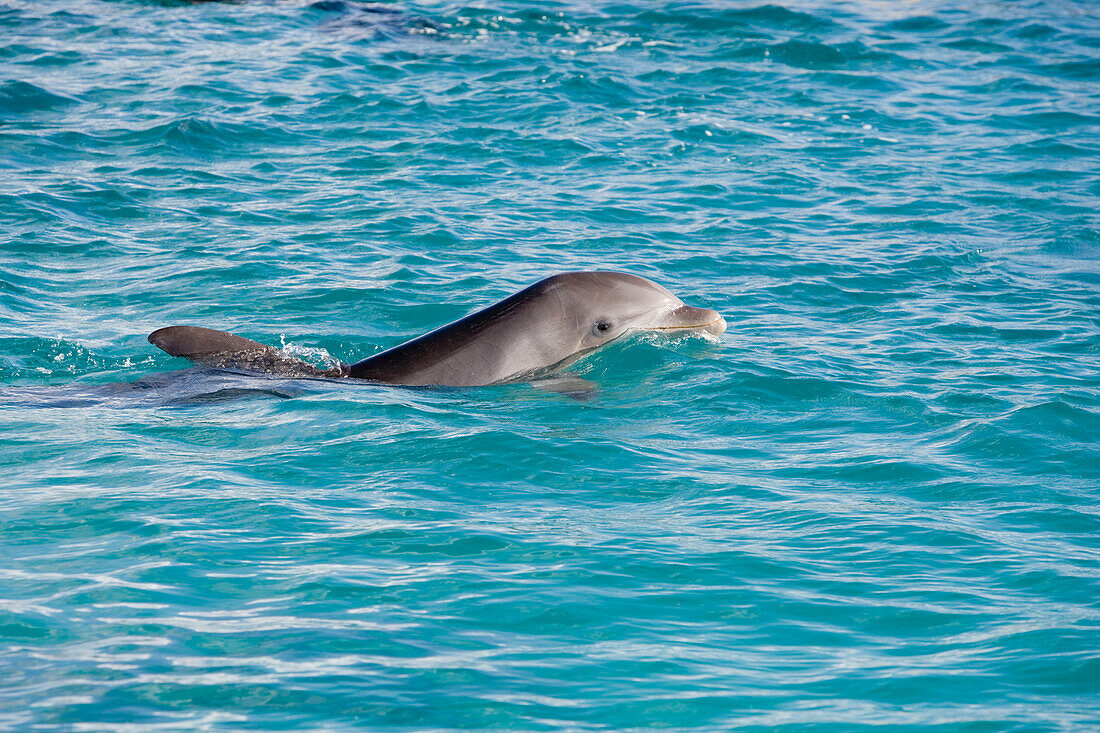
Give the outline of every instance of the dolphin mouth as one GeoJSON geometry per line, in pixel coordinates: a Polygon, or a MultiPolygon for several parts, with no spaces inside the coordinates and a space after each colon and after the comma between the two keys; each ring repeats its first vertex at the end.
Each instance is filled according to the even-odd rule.
{"type": "Polygon", "coordinates": [[[715,311],[704,308],[682,305],[670,311],[665,317],[661,323],[653,327],[653,330],[664,331],[698,331],[718,336],[725,332],[727,323],[724,318],[715,311]]]}

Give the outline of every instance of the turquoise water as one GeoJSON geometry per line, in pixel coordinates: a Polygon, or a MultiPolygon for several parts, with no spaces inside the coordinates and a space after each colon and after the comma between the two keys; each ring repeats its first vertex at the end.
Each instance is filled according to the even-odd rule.
{"type": "Polygon", "coordinates": [[[61,0],[0,5],[0,726],[13,730],[803,730],[1086,731],[1100,726],[1100,16],[1093,2],[518,3],[175,2],[61,0]],[[585,358],[576,371],[601,387],[586,404],[523,386],[415,391],[341,382],[278,379],[194,369],[145,342],[149,331],[176,322],[226,329],[306,356],[354,361],[493,302],[554,271],[598,268],[633,271],[725,316],[731,328],[720,340],[632,338],[585,358]]]}

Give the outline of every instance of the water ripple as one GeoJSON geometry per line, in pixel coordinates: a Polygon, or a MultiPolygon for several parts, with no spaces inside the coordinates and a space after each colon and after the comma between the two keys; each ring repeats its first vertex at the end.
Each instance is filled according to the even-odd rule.
{"type": "Polygon", "coordinates": [[[52,730],[404,729],[779,729],[887,727],[1088,730],[1096,724],[1098,525],[1095,430],[1100,430],[1100,306],[1095,15],[1086,3],[1036,1],[993,9],[969,4],[473,4],[93,2],[0,7],[0,224],[0,506],[4,519],[0,581],[0,726],[52,730]],[[419,390],[197,370],[152,348],[144,335],[170,322],[222,327],[322,362],[360,359],[497,300],[554,270],[629,269],[726,315],[731,330],[719,340],[635,338],[616,343],[574,366],[600,389],[586,404],[518,385],[472,390],[419,390]]]}

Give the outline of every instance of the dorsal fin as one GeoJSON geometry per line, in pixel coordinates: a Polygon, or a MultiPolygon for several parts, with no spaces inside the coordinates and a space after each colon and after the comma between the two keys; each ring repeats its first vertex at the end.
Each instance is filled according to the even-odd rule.
{"type": "Polygon", "coordinates": [[[201,357],[208,354],[232,352],[275,352],[273,348],[248,339],[225,332],[206,328],[191,326],[171,326],[156,330],[148,336],[148,341],[171,355],[182,357],[201,362],[201,357]]]}
{"type": "Polygon", "coordinates": [[[173,356],[186,358],[201,365],[229,369],[241,369],[290,377],[337,377],[346,375],[346,368],[342,366],[327,370],[322,370],[270,346],[222,331],[192,326],[172,326],[159,329],[148,336],[149,342],[173,356]]]}

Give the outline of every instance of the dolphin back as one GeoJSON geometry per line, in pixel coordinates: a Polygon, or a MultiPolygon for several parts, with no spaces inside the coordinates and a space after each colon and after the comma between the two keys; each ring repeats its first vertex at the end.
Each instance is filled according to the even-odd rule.
{"type": "Polygon", "coordinates": [[[478,386],[495,383],[517,371],[503,368],[508,356],[507,334],[501,334],[497,327],[504,323],[506,331],[518,330],[507,325],[531,298],[546,286],[541,281],[499,302],[431,332],[350,365],[347,371],[348,377],[383,383],[412,386],[478,386]]]}
{"type": "Polygon", "coordinates": [[[222,331],[194,326],[171,326],[156,330],[148,336],[149,342],[173,356],[186,358],[200,365],[226,369],[240,369],[287,377],[332,377],[343,376],[344,369],[340,367],[328,370],[322,370],[270,346],[222,331]]]}

